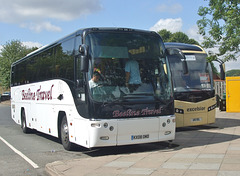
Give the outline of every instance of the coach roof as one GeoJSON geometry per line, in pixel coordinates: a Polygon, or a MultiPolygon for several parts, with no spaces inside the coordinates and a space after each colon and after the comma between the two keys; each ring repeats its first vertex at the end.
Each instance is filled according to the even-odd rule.
{"type": "Polygon", "coordinates": [[[183,52],[186,51],[190,52],[192,51],[196,52],[205,53],[205,52],[200,46],[191,44],[180,43],[170,42],[166,42],[168,43],[164,43],[164,44],[167,49],[170,48],[177,48],[183,51],[183,52]]]}

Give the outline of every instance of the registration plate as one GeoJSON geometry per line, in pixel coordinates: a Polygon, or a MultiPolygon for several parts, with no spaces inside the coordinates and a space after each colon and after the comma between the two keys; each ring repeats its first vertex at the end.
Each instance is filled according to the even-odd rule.
{"type": "Polygon", "coordinates": [[[133,135],[131,136],[131,140],[136,140],[145,139],[149,138],[149,134],[145,134],[147,135],[133,135]]]}
{"type": "Polygon", "coordinates": [[[202,121],[202,118],[194,118],[190,120],[193,122],[198,122],[202,121]]]}

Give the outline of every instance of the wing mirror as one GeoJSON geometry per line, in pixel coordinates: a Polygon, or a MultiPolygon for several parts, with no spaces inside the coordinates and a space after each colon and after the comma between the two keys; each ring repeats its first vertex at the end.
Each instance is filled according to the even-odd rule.
{"type": "Polygon", "coordinates": [[[84,44],[82,45],[80,45],[79,50],[80,54],[81,58],[80,56],[81,62],[80,60],[81,64],[80,69],[82,72],[88,72],[89,64],[89,59],[88,50],[88,46],[84,44]]]}
{"type": "Polygon", "coordinates": [[[180,58],[180,59],[182,62],[183,74],[186,74],[184,75],[188,74],[188,67],[185,55],[183,53],[180,49],[176,48],[171,48],[167,49],[167,54],[171,56],[175,55],[176,57],[180,58]]]}

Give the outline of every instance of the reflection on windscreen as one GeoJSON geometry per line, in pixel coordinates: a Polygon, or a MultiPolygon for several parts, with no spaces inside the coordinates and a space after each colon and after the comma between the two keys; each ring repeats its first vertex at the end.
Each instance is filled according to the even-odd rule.
{"type": "Polygon", "coordinates": [[[160,41],[158,37],[150,35],[146,35],[146,36],[133,33],[96,33],[92,34],[89,34],[87,40],[89,42],[91,57],[89,76],[89,86],[92,96],[95,101],[103,102],[138,101],[162,99],[169,99],[171,94],[170,81],[165,59],[160,41]]]}
{"type": "Polygon", "coordinates": [[[206,63],[206,54],[194,54],[196,55],[191,54],[187,55],[186,53],[186,57],[188,69],[188,74],[183,75],[182,63],[179,58],[173,58],[169,59],[170,65],[170,66],[172,73],[174,87],[174,91],[179,92],[185,91],[200,90],[207,90],[212,89],[211,78],[211,70],[210,63],[209,65],[207,61],[206,63]]]}

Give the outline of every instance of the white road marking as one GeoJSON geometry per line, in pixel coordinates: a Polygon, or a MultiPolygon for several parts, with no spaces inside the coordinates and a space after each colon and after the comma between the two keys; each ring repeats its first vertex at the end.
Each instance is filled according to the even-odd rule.
{"type": "Polygon", "coordinates": [[[10,148],[16,153],[29,163],[31,166],[32,164],[32,167],[36,169],[40,167],[30,159],[27,157],[25,155],[15,148],[4,139],[0,136],[0,139],[10,148]]]}

